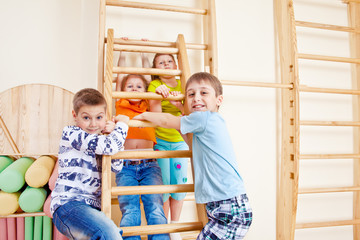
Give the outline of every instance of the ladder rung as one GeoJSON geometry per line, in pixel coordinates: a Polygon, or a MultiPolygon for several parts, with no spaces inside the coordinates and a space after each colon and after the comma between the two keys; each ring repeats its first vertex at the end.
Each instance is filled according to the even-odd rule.
{"type": "Polygon", "coordinates": [[[159,151],[146,150],[142,151],[123,151],[119,152],[116,154],[111,156],[113,160],[114,159],[141,159],[145,158],[149,159],[154,158],[188,158],[192,157],[192,151],[190,150],[184,150],[164,151],[159,151]]]}
{"type": "Polygon", "coordinates": [[[110,6],[127,7],[134,8],[138,8],[154,10],[170,11],[174,12],[189,13],[193,14],[206,15],[208,10],[204,9],[199,9],[187,7],[158,4],[147,3],[135,2],[130,2],[118,0],[106,0],[106,5],[110,6]]]}
{"type": "Polygon", "coordinates": [[[132,74],[152,75],[161,75],[176,76],[180,76],[181,74],[181,70],[164,69],[152,68],[147,68],[129,67],[113,67],[113,73],[132,74]]]}
{"type": "Polygon", "coordinates": [[[326,188],[309,188],[299,189],[299,194],[305,194],[320,193],[324,193],[341,192],[349,192],[360,191],[360,187],[357,187],[354,186],[350,187],[344,187],[326,188]]]}
{"type": "Polygon", "coordinates": [[[182,232],[200,230],[203,228],[202,223],[200,222],[185,222],[183,223],[162,224],[156,225],[146,225],[130,227],[120,227],[123,231],[123,236],[128,236],[147,235],[159,234],[163,233],[182,232]]]}
{"type": "Polygon", "coordinates": [[[298,56],[298,58],[302,59],[315,60],[330,61],[337,62],[350,63],[354,63],[358,64],[360,63],[360,59],[358,58],[337,57],[331,56],[317,55],[311,54],[307,54],[299,53],[298,56]]]}
{"type": "Polygon", "coordinates": [[[349,27],[333,25],[319,23],[302,21],[295,21],[296,26],[312,28],[316,28],[320,29],[338,31],[349,32],[360,33],[360,30],[355,29],[351,27],[349,27]]]}
{"type": "MultiPolygon", "coordinates": [[[[187,193],[184,199],[182,200],[187,201],[193,201],[193,202],[195,201],[195,197],[193,192],[187,192],[187,193]]],[[[113,196],[111,200],[111,204],[114,205],[119,205],[118,199],[117,196],[113,196]]],[[[140,198],[140,203],[142,203],[141,199],[140,198]]]]}
{"type": "Polygon", "coordinates": [[[355,3],[360,3],[360,0],[342,0],[342,2],[347,4],[352,2],[355,3]]]}
{"type": "Polygon", "coordinates": [[[158,185],[136,186],[122,186],[112,187],[111,192],[112,196],[127,195],[150,194],[156,194],[171,193],[190,192],[194,192],[194,184],[179,184],[175,185],[158,185]]]}
{"type": "Polygon", "coordinates": [[[360,122],[350,121],[318,121],[302,120],[301,122],[300,120],[300,125],[309,126],[352,126],[356,127],[360,126],[360,122]]]}
{"type": "Polygon", "coordinates": [[[129,127],[156,127],[156,125],[150,122],[146,121],[134,120],[130,120],[128,124],[129,127]]]}
{"type": "Polygon", "coordinates": [[[232,85],[241,86],[260,87],[278,88],[282,88],[289,89],[293,88],[293,85],[291,84],[272,83],[260,82],[241,81],[222,80],[221,81],[222,85],[232,85]]]}
{"type": "MultiPolygon", "coordinates": [[[[133,39],[129,39],[125,40],[121,38],[114,38],[114,44],[120,44],[133,45],[144,46],[163,47],[176,47],[176,42],[156,41],[145,41],[133,39]]],[[[187,43],[185,44],[187,49],[203,50],[207,50],[207,45],[205,44],[187,43]]],[[[106,37],[105,39],[105,43],[107,41],[106,37]]]]}
{"type": "Polygon", "coordinates": [[[359,95],[360,95],[360,90],[342,89],[325,88],[311,87],[306,86],[302,85],[300,86],[299,87],[299,91],[303,92],[307,92],[324,93],[342,94],[359,95]]]}
{"type": "MultiPolygon", "coordinates": [[[[147,99],[158,100],[162,100],[164,99],[162,96],[162,95],[151,92],[129,92],[115,91],[112,93],[112,97],[116,99],[147,99]]],[[[179,96],[170,96],[165,99],[168,100],[180,100],[178,101],[184,100],[184,95],[182,94],[177,95],[179,96]]]]}
{"type": "Polygon", "coordinates": [[[335,221],[323,222],[305,223],[300,223],[296,224],[296,229],[314,228],[327,227],[341,226],[352,225],[356,225],[360,224],[360,219],[355,219],[353,220],[347,220],[335,221]]]}
{"type": "Polygon", "coordinates": [[[351,159],[360,158],[360,154],[300,154],[299,158],[302,159],[351,159]]]}
{"type": "Polygon", "coordinates": [[[136,52],[154,53],[169,54],[178,54],[178,49],[176,48],[170,47],[172,48],[166,47],[153,47],[145,46],[127,45],[115,45],[114,48],[115,51],[119,51],[136,52]]]}

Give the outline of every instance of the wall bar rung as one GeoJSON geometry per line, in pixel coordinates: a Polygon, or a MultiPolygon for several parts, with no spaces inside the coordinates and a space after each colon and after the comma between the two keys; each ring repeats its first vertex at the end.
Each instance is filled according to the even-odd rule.
{"type": "MultiPolygon", "coordinates": [[[[115,91],[112,93],[112,97],[115,99],[123,99],[121,98],[130,99],[146,99],[157,100],[161,100],[165,99],[160,95],[152,92],[125,92],[115,91]]],[[[177,95],[179,96],[170,96],[166,98],[168,100],[182,100],[184,99],[184,95],[182,94],[177,95]]]]}
{"type": "Polygon", "coordinates": [[[310,87],[302,85],[300,86],[299,87],[299,91],[302,92],[306,92],[323,93],[341,94],[359,95],[360,95],[360,90],[344,89],[323,88],[314,87],[310,87]]]}
{"type": "Polygon", "coordinates": [[[296,229],[316,228],[325,227],[343,226],[350,225],[355,225],[360,224],[360,219],[355,219],[353,220],[332,221],[324,222],[304,223],[297,223],[296,225],[296,229]]]}
{"type": "Polygon", "coordinates": [[[351,126],[356,127],[360,126],[360,122],[348,121],[316,121],[302,120],[301,122],[300,120],[300,125],[307,126],[351,126]]]}
{"type": "Polygon", "coordinates": [[[127,195],[136,195],[140,193],[143,194],[158,194],[171,193],[190,192],[194,192],[194,184],[179,184],[175,185],[162,185],[132,186],[124,186],[112,187],[111,192],[112,196],[127,195]]]}
{"type": "Polygon", "coordinates": [[[299,157],[299,159],[356,159],[360,158],[360,154],[300,154],[299,157]]]}
{"type": "Polygon", "coordinates": [[[126,45],[115,45],[114,47],[114,51],[118,51],[135,52],[155,53],[170,54],[176,54],[178,53],[178,49],[177,48],[163,47],[154,47],[144,46],[126,45]]]}
{"type": "Polygon", "coordinates": [[[358,64],[360,63],[360,59],[356,58],[339,57],[329,56],[320,55],[308,54],[299,53],[298,56],[299,59],[315,60],[328,61],[338,62],[349,63],[354,63],[358,64]]]}
{"type": "Polygon", "coordinates": [[[325,193],[342,192],[349,192],[360,191],[360,187],[356,187],[352,186],[353,187],[344,187],[326,188],[309,188],[299,189],[299,194],[308,194],[321,193],[325,193]]]}
{"type": "Polygon", "coordinates": [[[152,234],[150,235],[157,234],[166,233],[190,231],[201,230],[203,227],[201,222],[186,222],[182,223],[163,224],[155,225],[145,225],[130,227],[120,227],[123,231],[123,236],[132,236],[143,235],[152,234]]]}
{"type": "Polygon", "coordinates": [[[222,80],[221,79],[221,83],[224,85],[231,85],[240,86],[259,87],[278,88],[282,88],[289,89],[293,88],[293,85],[291,84],[274,83],[260,82],[242,81],[240,81],[222,80]]]}
{"type": "Polygon", "coordinates": [[[130,67],[113,67],[113,73],[132,74],[152,75],[163,75],[176,76],[180,76],[181,74],[181,70],[162,69],[152,68],[148,68],[130,67]]]}
{"type": "Polygon", "coordinates": [[[338,31],[349,32],[356,33],[360,33],[360,30],[355,29],[350,27],[341,26],[325,24],[312,22],[300,21],[295,21],[296,26],[302,27],[315,28],[327,30],[338,31]]]}
{"type": "Polygon", "coordinates": [[[199,9],[187,7],[177,6],[158,4],[145,3],[137,2],[130,2],[118,0],[106,0],[106,5],[109,6],[128,7],[133,8],[137,8],[155,10],[170,11],[175,12],[188,13],[193,14],[204,15],[208,14],[206,9],[199,9]]]}
{"type": "MultiPolygon", "coordinates": [[[[114,40],[114,44],[120,44],[131,45],[144,46],[163,47],[176,47],[176,42],[158,41],[145,41],[133,39],[129,39],[125,40],[121,38],[115,38],[114,40]]],[[[187,43],[185,44],[187,49],[202,50],[207,50],[207,45],[205,44],[189,43],[187,43]]],[[[106,37],[105,39],[105,43],[107,41],[106,37]]]]}
{"type": "Polygon", "coordinates": [[[342,0],[342,2],[348,4],[352,2],[355,3],[360,3],[360,0],[342,0]]]}

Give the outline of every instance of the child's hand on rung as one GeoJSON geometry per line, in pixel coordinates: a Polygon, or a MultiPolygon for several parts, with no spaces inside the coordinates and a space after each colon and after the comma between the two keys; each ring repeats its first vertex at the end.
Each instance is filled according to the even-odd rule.
{"type": "Polygon", "coordinates": [[[167,86],[163,84],[156,88],[155,92],[162,95],[165,99],[166,98],[170,95],[170,90],[167,86]]]}
{"type": "Polygon", "coordinates": [[[111,133],[115,128],[115,125],[114,118],[113,116],[112,120],[108,120],[106,123],[104,130],[103,129],[102,133],[107,134],[111,133]]]}
{"type": "Polygon", "coordinates": [[[119,116],[118,114],[115,118],[115,123],[120,122],[125,122],[123,123],[128,124],[129,120],[129,117],[124,115],[119,114],[119,116]]]}

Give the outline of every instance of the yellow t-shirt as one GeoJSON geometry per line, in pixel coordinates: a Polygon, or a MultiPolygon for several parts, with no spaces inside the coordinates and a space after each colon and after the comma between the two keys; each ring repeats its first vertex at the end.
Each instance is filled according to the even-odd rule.
{"type": "MultiPolygon", "coordinates": [[[[175,129],[169,129],[160,127],[156,127],[156,137],[163,140],[170,142],[177,142],[184,141],[180,133],[175,129]]],[[[178,83],[176,87],[170,87],[160,80],[154,80],[149,84],[148,91],[151,92],[155,92],[156,88],[163,84],[167,86],[167,87],[171,89],[170,92],[173,91],[180,91],[181,93],[181,83],[179,79],[176,79],[177,83],[178,83]]],[[[170,113],[175,116],[179,116],[181,115],[181,111],[167,100],[162,100],[161,103],[162,108],[162,112],[166,113],[170,113]]]]}

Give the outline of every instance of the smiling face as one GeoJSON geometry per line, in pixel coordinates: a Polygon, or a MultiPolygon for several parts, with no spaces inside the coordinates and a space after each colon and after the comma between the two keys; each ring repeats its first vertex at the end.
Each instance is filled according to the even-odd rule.
{"type": "Polygon", "coordinates": [[[80,108],[77,114],[73,111],[73,115],[76,125],[86,132],[90,134],[100,134],[104,129],[106,125],[106,106],[102,105],[85,105],[81,107],[80,108]]]}
{"type": "Polygon", "coordinates": [[[203,79],[199,81],[194,81],[188,84],[186,91],[186,103],[188,108],[190,112],[201,111],[208,111],[217,112],[219,107],[223,100],[223,96],[221,95],[216,96],[216,93],[213,87],[208,80],[203,79]]]}

